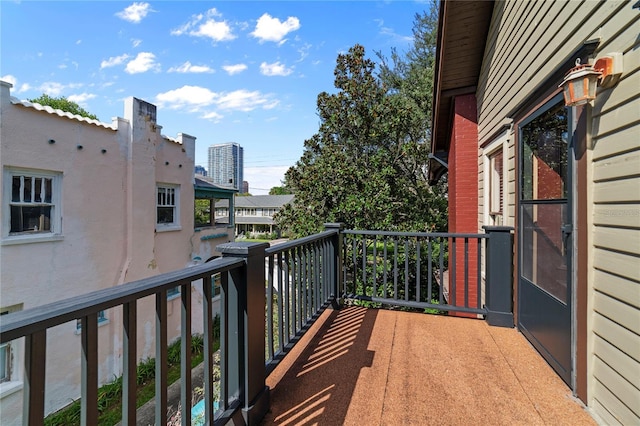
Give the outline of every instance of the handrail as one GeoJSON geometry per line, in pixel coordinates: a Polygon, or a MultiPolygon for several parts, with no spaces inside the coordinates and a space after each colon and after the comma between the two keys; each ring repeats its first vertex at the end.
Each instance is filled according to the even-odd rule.
{"type": "Polygon", "coordinates": [[[278,253],[318,241],[322,240],[330,236],[337,234],[339,232],[336,230],[328,230],[309,236],[285,242],[272,247],[267,248],[265,251],[265,255],[270,256],[268,255],[278,254],[278,253]]]}
{"type": "Polygon", "coordinates": [[[459,238],[488,238],[488,234],[478,233],[459,233],[437,232],[413,232],[379,231],[355,230],[342,230],[342,234],[359,235],[388,236],[407,237],[420,237],[443,238],[450,238],[454,237],[459,238]]]}
{"type": "Polygon", "coordinates": [[[108,288],[13,313],[2,317],[0,324],[0,343],[5,343],[21,337],[77,319],[154,294],[158,292],[209,276],[215,273],[228,271],[242,265],[244,260],[235,258],[220,258],[207,263],[131,282],[123,285],[108,288]]]}

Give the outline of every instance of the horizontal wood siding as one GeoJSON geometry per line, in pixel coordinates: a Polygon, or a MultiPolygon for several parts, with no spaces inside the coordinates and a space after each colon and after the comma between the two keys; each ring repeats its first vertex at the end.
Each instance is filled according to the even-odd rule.
{"type": "Polygon", "coordinates": [[[591,401],[594,412],[603,419],[624,424],[640,424],[640,88],[640,51],[637,38],[640,12],[629,7],[621,9],[604,24],[600,31],[603,37],[596,53],[619,52],[623,54],[623,76],[613,88],[599,90],[593,109],[591,171],[593,206],[593,293],[594,327],[600,331],[593,341],[591,401]]]}
{"type": "MultiPolygon", "coordinates": [[[[562,83],[548,81],[559,65],[574,58],[569,57],[586,41],[598,37],[600,41],[595,53],[596,57],[611,52],[622,52],[624,72],[619,82],[612,88],[598,90],[598,96],[590,110],[590,138],[587,156],[587,173],[588,211],[578,213],[588,215],[589,265],[589,313],[588,406],[606,424],[640,424],[640,41],[638,37],[640,11],[632,9],[633,1],[567,1],[539,2],[507,1],[496,2],[490,27],[477,91],[479,144],[487,144],[498,133],[506,118],[511,118],[520,105],[542,95],[534,90],[547,82],[549,86],[562,83]]],[[[517,192],[515,154],[516,147],[510,140],[507,165],[508,221],[514,220],[517,192]]]]}

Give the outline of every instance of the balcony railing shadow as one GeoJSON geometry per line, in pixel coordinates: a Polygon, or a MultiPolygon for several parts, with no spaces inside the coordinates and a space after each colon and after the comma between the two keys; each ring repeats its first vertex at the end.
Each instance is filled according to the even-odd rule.
{"type": "MultiPolygon", "coordinates": [[[[136,424],[136,377],[138,319],[137,302],[146,296],[155,298],[156,407],[155,424],[167,424],[167,290],[181,286],[181,405],[191,407],[190,343],[192,309],[202,309],[204,337],[204,380],[205,424],[254,424],[261,421],[270,408],[270,392],[265,383],[267,375],[277,369],[319,318],[329,318],[312,337],[315,341],[297,362],[296,379],[309,383],[304,392],[296,396],[296,406],[272,420],[283,423],[297,422],[299,418],[313,419],[322,413],[324,423],[339,424],[346,414],[359,371],[371,364],[373,353],[366,348],[378,311],[348,309],[324,312],[329,306],[338,307],[345,296],[362,303],[374,303],[418,309],[437,309],[485,316],[489,324],[512,327],[511,286],[512,242],[509,228],[491,228],[484,234],[441,234],[344,231],[340,224],[327,224],[326,230],[320,234],[268,248],[267,244],[229,243],[218,247],[224,256],[205,264],[72,298],[57,303],[7,315],[0,324],[0,343],[25,338],[24,424],[42,425],[45,412],[47,330],[65,322],[82,320],[81,357],[81,401],[82,425],[98,424],[98,315],[101,310],[121,307],[123,314],[123,370],[122,425],[136,424]],[[212,374],[213,364],[212,337],[212,282],[215,274],[221,274],[220,401],[218,410],[214,410],[212,374]],[[439,268],[442,277],[443,249],[448,243],[451,248],[447,267],[460,271],[458,280],[451,281],[453,288],[462,289],[458,302],[444,300],[442,288],[437,289],[439,304],[430,299],[436,285],[432,279],[432,267],[439,268]],[[203,296],[202,306],[192,307],[191,288],[200,286],[203,296]],[[434,258],[431,249],[436,240],[440,248],[439,258],[434,258]],[[468,257],[469,245],[476,247],[475,258],[468,257]],[[424,268],[429,271],[427,278],[422,277],[424,268]],[[480,268],[485,269],[486,277],[481,277],[480,268]],[[342,240],[351,238],[348,245],[342,240]]],[[[182,409],[182,424],[191,424],[191,411],[182,409]]],[[[274,399],[287,390],[275,387],[274,399]]]]}
{"type": "Polygon", "coordinates": [[[343,424],[361,369],[371,367],[374,355],[373,351],[367,349],[377,314],[377,310],[347,309],[331,311],[326,315],[322,324],[313,334],[308,344],[292,365],[282,366],[285,374],[279,375],[276,369],[270,382],[274,387],[271,392],[272,409],[265,417],[263,424],[343,424]],[[285,386],[278,386],[275,382],[288,383],[295,380],[297,384],[297,390],[294,394],[285,386]]]}

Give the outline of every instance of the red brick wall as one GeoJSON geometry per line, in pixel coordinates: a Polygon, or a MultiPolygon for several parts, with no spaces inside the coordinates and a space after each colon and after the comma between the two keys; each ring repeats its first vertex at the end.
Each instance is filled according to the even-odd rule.
{"type": "MultiPolygon", "coordinates": [[[[454,117],[448,161],[449,171],[448,175],[449,181],[449,232],[458,233],[478,233],[478,137],[476,99],[475,95],[457,96],[454,101],[454,117]]],[[[449,259],[450,267],[449,278],[450,304],[455,299],[455,306],[463,306],[465,298],[464,291],[464,267],[465,251],[463,239],[458,239],[456,243],[455,287],[453,280],[453,255],[452,241],[449,242],[449,259]]],[[[468,276],[469,288],[468,299],[469,305],[475,307],[478,299],[476,280],[477,274],[477,239],[470,239],[468,253],[468,276]]]]}

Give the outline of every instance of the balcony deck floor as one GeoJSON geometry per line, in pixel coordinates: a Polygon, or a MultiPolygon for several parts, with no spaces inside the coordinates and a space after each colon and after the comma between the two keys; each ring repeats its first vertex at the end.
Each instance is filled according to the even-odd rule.
{"type": "Polygon", "coordinates": [[[491,327],[482,320],[350,307],[339,310],[326,310],[294,349],[268,377],[267,384],[271,389],[271,410],[261,424],[296,425],[396,425],[480,425],[595,424],[583,405],[572,396],[569,389],[521,334],[514,329],[491,327]]]}

